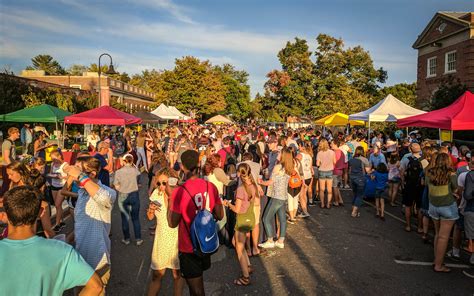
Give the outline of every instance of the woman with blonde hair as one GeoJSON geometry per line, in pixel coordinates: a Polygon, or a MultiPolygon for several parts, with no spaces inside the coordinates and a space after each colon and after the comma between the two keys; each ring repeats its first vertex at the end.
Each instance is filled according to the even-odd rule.
{"type": "Polygon", "coordinates": [[[286,147],[282,149],[280,162],[274,168],[270,180],[266,181],[259,179],[259,185],[268,186],[267,194],[270,199],[266,207],[262,218],[264,225],[266,234],[268,238],[266,242],[259,244],[259,247],[264,248],[274,248],[275,246],[279,248],[284,248],[284,241],[286,234],[287,223],[286,218],[286,209],[285,205],[288,198],[288,185],[290,176],[294,169],[294,160],[291,150],[286,147]],[[280,228],[279,232],[280,236],[276,242],[274,241],[275,231],[272,226],[272,218],[273,220],[276,214],[279,220],[280,228]]]}
{"type": "Polygon", "coordinates": [[[433,270],[436,272],[450,272],[450,269],[443,264],[446,251],[452,229],[456,220],[459,218],[456,200],[460,197],[455,195],[457,188],[457,180],[456,175],[453,169],[450,156],[446,153],[439,153],[435,159],[433,166],[426,170],[425,184],[428,186],[429,210],[429,214],[433,221],[435,227],[434,250],[434,263],[433,270]]]}
{"type": "Polygon", "coordinates": [[[169,168],[165,167],[156,172],[157,186],[150,197],[150,203],[147,212],[147,218],[150,220],[156,218],[156,232],[154,239],[153,248],[151,258],[152,280],[149,285],[148,294],[150,296],[158,295],[161,288],[161,283],[167,269],[171,269],[173,274],[174,284],[174,296],[182,295],[184,286],[184,281],[180,275],[179,268],[178,245],[178,228],[170,228],[167,221],[167,210],[169,202],[171,202],[171,190],[169,182],[170,172],[169,168]]]}
{"type": "Polygon", "coordinates": [[[327,206],[328,210],[331,206],[332,198],[332,193],[333,171],[336,163],[336,159],[335,152],[329,148],[329,142],[325,139],[321,139],[318,146],[318,151],[316,164],[319,169],[319,193],[321,202],[320,207],[323,208],[325,207],[325,200],[324,193],[327,189],[327,206]]]}
{"type": "Polygon", "coordinates": [[[234,237],[237,256],[240,265],[242,276],[234,281],[234,285],[247,286],[250,284],[250,274],[252,271],[250,261],[247,253],[245,250],[245,245],[247,238],[247,234],[252,231],[255,226],[255,222],[254,203],[257,202],[258,188],[251,173],[251,169],[249,165],[245,163],[241,163],[237,168],[237,172],[241,182],[237,189],[236,194],[235,205],[231,204],[228,200],[224,200],[224,205],[228,207],[237,214],[234,237]]]}
{"type": "Polygon", "coordinates": [[[147,160],[146,154],[145,152],[146,132],[143,128],[139,133],[137,138],[136,139],[136,147],[137,159],[136,164],[137,168],[140,168],[140,165],[143,164],[143,166],[148,173],[147,160]]]}

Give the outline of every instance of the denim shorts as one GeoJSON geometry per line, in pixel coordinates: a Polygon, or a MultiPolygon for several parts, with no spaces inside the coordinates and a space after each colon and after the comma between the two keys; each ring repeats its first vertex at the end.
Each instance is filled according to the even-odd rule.
{"type": "Polygon", "coordinates": [[[319,179],[332,179],[333,177],[333,171],[319,171],[319,179]]]}
{"type": "Polygon", "coordinates": [[[456,202],[453,202],[451,205],[438,207],[434,206],[430,203],[429,206],[429,214],[432,219],[437,220],[456,220],[459,218],[458,209],[456,202]]]}
{"type": "Polygon", "coordinates": [[[333,188],[338,187],[338,185],[342,183],[342,176],[340,175],[334,175],[332,176],[333,180],[332,186],[333,188]]]}

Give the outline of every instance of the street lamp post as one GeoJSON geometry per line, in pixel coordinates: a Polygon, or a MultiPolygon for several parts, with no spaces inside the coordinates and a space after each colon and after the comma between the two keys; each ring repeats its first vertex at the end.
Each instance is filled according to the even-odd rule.
{"type": "Polygon", "coordinates": [[[105,55],[109,57],[110,59],[110,64],[107,71],[104,73],[111,75],[118,73],[114,70],[114,68],[112,58],[108,53],[104,53],[99,56],[98,67],[98,107],[101,107],[101,65],[100,63],[101,57],[105,55]]]}

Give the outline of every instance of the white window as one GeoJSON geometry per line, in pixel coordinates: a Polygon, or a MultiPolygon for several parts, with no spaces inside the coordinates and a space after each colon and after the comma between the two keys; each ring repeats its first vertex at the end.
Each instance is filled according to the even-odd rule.
{"type": "Polygon", "coordinates": [[[456,72],[456,60],[457,58],[456,51],[452,51],[445,54],[445,73],[452,73],[456,72]]]}
{"type": "Polygon", "coordinates": [[[437,61],[437,57],[431,57],[433,58],[428,58],[427,63],[427,77],[435,77],[436,75],[437,61]]]}

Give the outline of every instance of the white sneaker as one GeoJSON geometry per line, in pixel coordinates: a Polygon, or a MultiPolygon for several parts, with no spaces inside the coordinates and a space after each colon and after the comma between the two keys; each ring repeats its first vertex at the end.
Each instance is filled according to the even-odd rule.
{"type": "Polygon", "coordinates": [[[352,188],[348,185],[346,185],[345,184],[344,189],[350,189],[352,188]]]}
{"type": "Polygon", "coordinates": [[[274,243],[275,247],[282,249],[284,248],[284,243],[282,243],[278,241],[277,241],[274,243]]]}
{"type": "Polygon", "coordinates": [[[126,245],[129,245],[130,244],[130,240],[128,239],[129,240],[125,239],[122,239],[121,242],[126,245]]]}
{"type": "Polygon", "coordinates": [[[258,245],[260,247],[265,249],[269,248],[273,248],[275,247],[275,243],[273,242],[266,241],[265,243],[262,243],[258,245]]]}
{"type": "Polygon", "coordinates": [[[138,239],[137,241],[136,239],[136,245],[138,246],[142,245],[144,241],[142,239],[138,239]]]}

